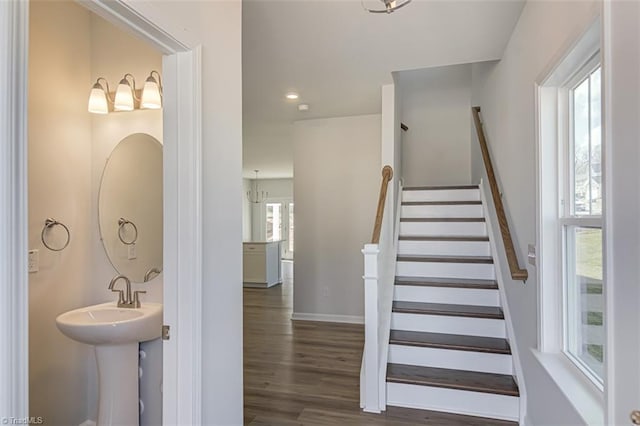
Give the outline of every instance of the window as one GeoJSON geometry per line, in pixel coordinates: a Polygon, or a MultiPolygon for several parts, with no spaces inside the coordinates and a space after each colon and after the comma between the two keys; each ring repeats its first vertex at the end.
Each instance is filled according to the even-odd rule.
{"type": "Polygon", "coordinates": [[[288,222],[289,228],[288,240],[289,244],[288,250],[292,255],[294,251],[294,203],[291,202],[288,204],[289,208],[289,224],[288,222]]]}
{"type": "Polygon", "coordinates": [[[562,300],[563,322],[563,350],[571,360],[593,380],[601,385],[603,381],[604,331],[604,320],[602,231],[601,108],[601,69],[596,56],[576,74],[562,90],[566,90],[568,96],[559,96],[560,100],[567,99],[569,104],[564,108],[560,104],[558,111],[568,111],[568,135],[560,146],[567,155],[559,157],[567,159],[561,165],[559,230],[562,243],[562,260],[563,296],[562,300]]]}
{"type": "Polygon", "coordinates": [[[282,203],[266,203],[266,238],[268,242],[282,240],[282,203]]]}

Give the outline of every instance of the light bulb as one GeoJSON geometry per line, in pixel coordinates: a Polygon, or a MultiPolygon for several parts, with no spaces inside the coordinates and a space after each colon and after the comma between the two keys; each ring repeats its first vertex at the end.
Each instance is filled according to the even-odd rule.
{"type": "Polygon", "coordinates": [[[146,109],[160,109],[162,106],[162,99],[158,83],[154,77],[151,74],[146,80],[142,93],[140,107],[146,109]]]}
{"type": "Polygon", "coordinates": [[[133,91],[129,83],[126,78],[123,78],[118,85],[115,97],[114,106],[114,110],[119,111],[132,111],[134,108],[134,104],[133,91]]]}
{"type": "Polygon", "coordinates": [[[107,96],[103,87],[97,82],[96,82],[92,88],[90,94],[88,105],[88,110],[90,113],[101,114],[109,114],[107,96]]]}

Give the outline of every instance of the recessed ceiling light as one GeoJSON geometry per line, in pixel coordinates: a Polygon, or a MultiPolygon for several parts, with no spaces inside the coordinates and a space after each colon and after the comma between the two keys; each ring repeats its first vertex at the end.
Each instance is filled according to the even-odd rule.
{"type": "Polygon", "coordinates": [[[299,104],[298,106],[298,110],[301,111],[308,111],[309,109],[309,105],[307,104],[299,104]]]}
{"type": "Polygon", "coordinates": [[[286,98],[290,100],[295,100],[299,98],[299,95],[297,93],[293,92],[290,92],[286,94],[286,98]]]}

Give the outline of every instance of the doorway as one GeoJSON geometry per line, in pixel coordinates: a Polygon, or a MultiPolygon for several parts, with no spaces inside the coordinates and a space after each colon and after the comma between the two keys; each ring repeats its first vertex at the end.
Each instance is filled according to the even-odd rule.
{"type": "MultiPolygon", "coordinates": [[[[175,341],[164,341],[164,387],[163,422],[167,424],[187,423],[200,424],[202,415],[200,368],[202,354],[200,340],[202,317],[195,301],[201,301],[202,281],[200,270],[202,266],[202,246],[196,238],[184,238],[180,235],[200,235],[202,226],[200,197],[202,180],[200,153],[201,149],[201,73],[200,48],[191,49],[154,23],[163,16],[158,13],[151,18],[149,10],[136,10],[120,1],[106,3],[91,0],[81,3],[95,13],[133,32],[162,51],[165,95],[164,132],[166,154],[164,164],[164,181],[171,189],[165,190],[164,223],[164,245],[171,247],[171,253],[165,253],[165,273],[164,294],[166,298],[164,322],[171,325],[173,331],[182,334],[180,348],[175,341]],[[183,279],[178,298],[177,276],[183,279]],[[191,309],[177,310],[181,304],[190,305],[191,309]],[[189,169],[191,173],[178,173],[189,169]]],[[[0,103],[0,132],[7,143],[0,146],[0,196],[6,208],[0,215],[0,272],[6,285],[0,298],[0,312],[4,312],[0,327],[0,341],[5,349],[0,356],[0,376],[7,379],[0,384],[0,415],[16,418],[27,418],[29,413],[28,300],[27,250],[28,244],[27,181],[28,166],[26,144],[27,108],[28,2],[3,2],[0,6],[0,21],[9,24],[0,26],[3,35],[0,64],[6,72],[1,73],[0,87],[7,95],[0,103]]],[[[58,99],[60,108],[65,104],[64,99],[58,99]]]]}

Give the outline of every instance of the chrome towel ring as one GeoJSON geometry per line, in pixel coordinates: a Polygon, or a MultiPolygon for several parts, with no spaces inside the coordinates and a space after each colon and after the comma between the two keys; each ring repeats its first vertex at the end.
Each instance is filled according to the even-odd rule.
{"type": "Polygon", "coordinates": [[[123,244],[128,245],[132,245],[136,243],[138,236],[138,230],[136,225],[132,222],[126,219],[121,217],[118,221],[119,226],[118,229],[118,237],[123,244]],[[126,225],[131,225],[134,231],[134,237],[129,241],[125,240],[122,234],[123,230],[124,230],[126,225]]]}
{"type": "Polygon", "coordinates": [[[41,233],[41,240],[44,246],[48,249],[52,251],[61,251],[65,249],[69,245],[70,241],[70,232],[68,227],[64,224],[60,222],[53,218],[47,218],[43,229],[41,233]],[[52,228],[57,225],[61,226],[66,232],[67,236],[65,244],[60,248],[55,248],[48,244],[45,237],[46,231],[52,228]]]}

